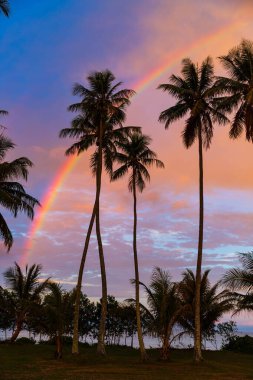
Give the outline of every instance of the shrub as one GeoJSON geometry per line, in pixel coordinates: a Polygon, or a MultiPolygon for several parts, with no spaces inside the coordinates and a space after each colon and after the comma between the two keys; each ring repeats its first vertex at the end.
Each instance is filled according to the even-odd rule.
{"type": "Polygon", "coordinates": [[[16,339],[15,343],[20,344],[36,344],[36,341],[32,338],[22,337],[17,339],[16,339]]]}
{"type": "Polygon", "coordinates": [[[223,346],[223,350],[229,350],[229,351],[245,353],[249,354],[253,354],[253,337],[249,336],[250,335],[246,335],[242,337],[238,336],[235,336],[229,339],[228,343],[227,343],[223,346]]]}

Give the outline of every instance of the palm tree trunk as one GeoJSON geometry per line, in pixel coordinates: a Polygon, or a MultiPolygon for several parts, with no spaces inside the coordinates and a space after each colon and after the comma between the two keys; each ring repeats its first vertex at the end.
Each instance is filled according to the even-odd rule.
{"type": "Polygon", "coordinates": [[[139,345],[140,350],[141,358],[142,361],[146,361],[148,358],[148,356],[145,349],[142,332],[140,313],[140,309],[139,288],[139,272],[138,265],[137,244],[137,201],[136,192],[135,175],[135,171],[133,171],[133,186],[134,208],[134,216],[133,237],[133,250],[134,256],[135,278],[135,289],[136,307],[136,311],[137,329],[139,345]]]}
{"type": "Polygon", "coordinates": [[[55,358],[57,359],[61,359],[62,357],[62,336],[60,332],[57,332],[56,335],[55,339],[56,341],[56,347],[55,358]]]}
{"type": "Polygon", "coordinates": [[[90,222],[87,233],[84,247],[81,261],[79,271],[78,280],[76,288],[75,306],[74,311],[73,332],[72,353],[73,354],[78,354],[79,352],[78,342],[79,340],[79,316],[80,306],[81,288],[82,284],[83,272],[88,250],[90,238],[95,218],[96,210],[96,201],[95,201],[90,222]]]}
{"type": "Polygon", "coordinates": [[[16,325],[11,338],[10,341],[11,343],[15,342],[15,341],[17,338],[19,334],[22,329],[23,323],[23,321],[18,319],[16,323],[16,325]]]}
{"type": "Polygon", "coordinates": [[[166,329],[163,339],[163,342],[161,352],[161,357],[160,355],[161,360],[166,361],[170,360],[170,343],[171,345],[170,339],[172,332],[173,327],[177,318],[177,313],[174,318],[172,316],[172,318],[166,329]]]}
{"type": "Polygon", "coordinates": [[[101,120],[100,125],[99,144],[98,161],[97,172],[96,174],[97,178],[97,182],[96,187],[97,185],[96,210],[96,230],[98,245],[100,264],[101,273],[102,289],[101,312],[98,337],[97,353],[101,355],[106,355],[105,346],[105,341],[104,343],[105,337],[106,324],[107,308],[107,285],[105,265],[103,249],[101,234],[100,229],[100,207],[99,203],[101,186],[102,168],[102,146],[103,126],[101,120]]]}
{"type": "Polygon", "coordinates": [[[196,271],[195,306],[195,325],[194,348],[194,358],[195,362],[199,362],[204,359],[202,357],[201,346],[201,318],[200,314],[201,304],[201,272],[202,260],[203,238],[204,209],[203,184],[203,154],[202,143],[201,124],[198,129],[199,154],[199,226],[198,249],[198,253],[196,271]]]}

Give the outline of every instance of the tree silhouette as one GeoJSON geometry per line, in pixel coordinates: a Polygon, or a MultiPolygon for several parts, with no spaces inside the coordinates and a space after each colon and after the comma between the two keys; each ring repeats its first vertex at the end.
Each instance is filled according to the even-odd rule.
{"type": "Polygon", "coordinates": [[[128,190],[133,193],[134,207],[133,244],[135,276],[136,317],[137,321],[137,328],[141,357],[143,361],[147,360],[147,356],[142,335],[140,312],[139,287],[139,270],[138,265],[137,242],[137,189],[141,192],[145,189],[145,181],[150,181],[150,175],[147,168],[154,165],[159,168],[163,168],[164,164],[156,158],[158,156],[149,147],[151,141],[150,137],[139,132],[134,132],[122,142],[115,142],[120,151],[115,157],[117,162],[122,165],[117,169],[116,169],[112,175],[112,181],[116,180],[122,177],[130,171],[130,175],[128,183],[128,190]]]}
{"type": "Polygon", "coordinates": [[[214,123],[223,124],[229,121],[226,116],[215,107],[214,99],[221,93],[221,88],[214,83],[214,69],[212,60],[209,56],[203,62],[201,66],[195,65],[188,57],[182,61],[182,76],[171,75],[169,84],[161,84],[158,88],[168,93],[177,99],[177,103],[160,113],[159,122],[164,122],[166,130],[173,122],[186,117],[185,127],[182,133],[183,143],[187,149],[191,147],[196,140],[198,141],[199,163],[199,221],[198,250],[196,270],[196,285],[195,336],[194,353],[195,361],[198,362],[202,360],[201,344],[200,315],[200,298],[201,276],[203,241],[204,213],[203,176],[203,147],[208,150],[212,140],[214,123]]]}
{"type": "MultiPolygon", "coordinates": [[[[106,273],[100,227],[100,203],[101,181],[103,165],[103,155],[105,164],[106,170],[110,171],[112,167],[112,160],[114,153],[113,141],[108,144],[108,132],[112,132],[113,127],[117,126],[121,127],[125,119],[125,107],[130,104],[130,97],[134,94],[133,90],[124,89],[120,90],[121,82],[114,83],[116,77],[108,70],[100,72],[93,72],[87,78],[89,87],[87,88],[80,84],[74,84],[73,94],[81,97],[81,101],[68,107],[70,112],[79,112],[78,116],[72,120],[72,128],[60,131],[60,137],[76,137],[80,139],[67,150],[66,154],[80,153],[86,150],[91,146],[96,144],[97,148],[91,159],[91,167],[96,176],[96,192],[95,201],[83,251],[79,272],[76,295],[74,325],[74,331],[72,353],[78,353],[78,328],[80,296],[83,272],[85,262],[92,230],[96,218],[96,231],[100,261],[102,288],[102,306],[97,351],[100,354],[105,355],[105,344],[104,346],[107,300],[107,288],[106,273]]],[[[118,133],[117,139],[122,133],[122,128],[118,133]]]]}

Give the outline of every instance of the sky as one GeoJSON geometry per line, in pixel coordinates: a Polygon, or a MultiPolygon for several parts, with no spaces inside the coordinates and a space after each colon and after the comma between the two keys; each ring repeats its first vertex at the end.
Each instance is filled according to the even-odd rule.
{"type": "MultiPolygon", "coordinates": [[[[59,139],[59,131],[69,126],[74,115],[67,111],[67,106],[79,100],[72,95],[73,84],[77,82],[87,85],[86,77],[93,71],[110,69],[118,81],[123,81],[123,87],[135,89],[136,93],[127,112],[126,125],[142,126],[142,132],[152,137],[152,148],[165,165],[165,169],[151,169],[151,181],[143,193],[138,195],[138,249],[141,281],[148,283],[154,267],[158,266],[170,271],[173,280],[180,280],[182,272],[187,268],[194,270],[196,262],[198,229],[198,153],[196,144],[186,151],[181,138],[184,121],[175,122],[167,131],[158,121],[159,113],[176,102],[169,96],[156,88],[161,83],[167,83],[171,74],[180,74],[182,58],[189,57],[198,64],[209,55],[213,57],[217,76],[224,73],[217,57],[225,54],[244,38],[251,39],[253,34],[252,14],[253,3],[245,0],[147,0],[52,0],[35,1],[29,0],[11,0],[11,18],[0,17],[0,107],[9,111],[8,117],[2,117],[0,123],[6,127],[6,133],[17,145],[7,159],[28,156],[34,164],[25,187],[28,193],[40,199],[42,207],[38,208],[33,222],[21,215],[15,219],[2,210],[16,239],[9,254],[1,245],[0,256],[1,274],[16,261],[21,265],[39,263],[43,265],[42,278],[51,277],[68,289],[75,285],[84,242],[94,200],[95,182],[89,170],[89,158],[92,150],[71,161],[65,157],[65,150],[75,141],[68,139],[59,139]]],[[[203,269],[211,269],[210,280],[217,281],[228,268],[238,265],[237,253],[252,251],[253,201],[253,146],[243,137],[234,142],[228,139],[228,125],[223,127],[216,126],[212,146],[204,155],[205,221],[203,260],[203,269]]],[[[112,184],[104,173],[102,183],[101,206],[101,223],[108,282],[108,293],[122,299],[134,296],[130,280],[134,275],[132,243],[133,206],[132,195],[128,192],[126,179],[112,184]]],[[[96,298],[101,296],[101,282],[96,238],[93,234],[84,273],[83,290],[88,296],[96,298]]],[[[250,316],[244,315],[237,320],[245,324],[251,324],[250,316]]],[[[0,283],[5,284],[1,276],[0,283]]]]}

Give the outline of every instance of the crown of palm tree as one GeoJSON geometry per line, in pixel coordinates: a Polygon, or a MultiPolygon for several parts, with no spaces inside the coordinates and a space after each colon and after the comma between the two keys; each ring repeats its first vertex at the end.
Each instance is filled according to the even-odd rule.
{"type": "Polygon", "coordinates": [[[4,276],[6,281],[7,286],[10,288],[17,298],[18,302],[24,306],[25,305],[38,301],[39,298],[42,292],[43,292],[47,289],[49,279],[39,283],[39,279],[41,272],[42,266],[34,264],[30,267],[26,265],[24,274],[22,271],[20,266],[16,263],[15,263],[14,267],[11,267],[4,272],[4,276]]]}
{"type": "Polygon", "coordinates": [[[209,56],[198,68],[188,57],[182,61],[182,76],[171,75],[169,84],[161,84],[158,88],[170,94],[178,100],[175,105],[161,112],[159,119],[160,122],[165,122],[166,129],[174,122],[188,115],[189,115],[185,122],[185,127],[182,133],[183,142],[187,149],[194,143],[198,135],[198,129],[201,128],[203,143],[204,147],[209,148],[213,135],[213,123],[224,124],[229,121],[225,115],[216,108],[214,100],[221,92],[221,88],[214,83],[214,68],[212,60],[209,56]]]}
{"type": "Polygon", "coordinates": [[[252,291],[253,287],[253,251],[246,253],[239,253],[238,256],[240,262],[242,266],[242,268],[233,268],[227,271],[222,280],[222,284],[229,286],[231,289],[236,290],[241,290],[252,291]]]}
{"type": "MultiPolygon", "coordinates": [[[[26,193],[24,187],[18,182],[16,180],[21,178],[22,179],[27,180],[28,174],[28,168],[32,166],[32,162],[26,157],[21,157],[10,162],[4,161],[5,157],[9,150],[14,148],[15,144],[8,138],[2,134],[0,136],[0,205],[2,206],[12,213],[15,218],[19,212],[23,212],[31,219],[33,219],[35,205],[39,205],[38,200],[26,193]]],[[[4,240],[4,244],[9,251],[13,243],[13,237],[3,216],[0,212],[0,237],[4,240]]]]}
{"type": "Polygon", "coordinates": [[[223,65],[227,72],[229,77],[217,77],[217,81],[216,84],[224,91],[221,91],[227,95],[219,98],[216,103],[220,111],[229,113],[235,110],[236,111],[232,122],[229,134],[231,138],[236,138],[240,136],[245,128],[246,140],[253,142],[253,43],[247,40],[242,40],[240,45],[230,50],[227,55],[219,57],[223,65]]]}
{"type": "Polygon", "coordinates": [[[87,88],[80,84],[75,83],[73,89],[73,95],[78,95],[82,98],[81,102],[70,105],[68,110],[72,112],[81,111],[88,119],[92,119],[96,118],[105,122],[108,118],[113,117],[117,123],[122,123],[125,119],[125,114],[124,110],[126,106],[130,104],[130,97],[136,93],[132,90],[126,89],[117,89],[122,85],[122,81],[114,84],[115,76],[108,70],[98,72],[93,72],[87,77],[89,88],[87,88]]]}
{"type": "Polygon", "coordinates": [[[134,184],[141,193],[145,187],[145,181],[150,181],[150,175],[146,167],[151,167],[154,165],[159,168],[163,168],[164,164],[156,158],[157,154],[148,147],[152,141],[150,137],[139,132],[133,132],[128,135],[123,141],[116,141],[115,144],[120,150],[115,156],[115,160],[120,164],[123,164],[119,168],[114,171],[111,178],[113,181],[118,179],[122,177],[131,169],[132,171],[129,178],[128,185],[129,191],[133,191],[134,184]]]}
{"type": "Polygon", "coordinates": [[[222,279],[222,283],[232,289],[234,292],[232,293],[235,301],[235,305],[236,309],[235,314],[240,312],[244,310],[252,311],[253,309],[253,251],[246,253],[239,253],[238,257],[241,264],[242,268],[233,268],[227,271],[222,279]],[[245,294],[241,294],[235,291],[243,291],[245,294]]]}
{"type": "Polygon", "coordinates": [[[8,17],[10,12],[9,1],[7,0],[0,0],[0,9],[3,14],[8,17]]]}
{"type": "MultiPolygon", "coordinates": [[[[80,113],[77,117],[73,119],[71,128],[62,129],[60,133],[60,137],[69,137],[78,138],[78,141],[71,145],[66,151],[66,155],[79,154],[87,150],[94,145],[98,145],[90,160],[90,165],[94,176],[97,170],[99,138],[98,133],[98,129],[96,125],[93,121],[87,119],[86,115],[84,113],[80,113]]],[[[112,173],[113,161],[117,151],[116,142],[119,142],[125,139],[129,133],[139,130],[139,127],[131,126],[126,127],[118,126],[117,121],[113,116],[106,121],[102,144],[103,159],[106,171],[110,174],[112,173]]]]}
{"type": "MultiPolygon", "coordinates": [[[[218,291],[220,284],[219,282],[212,286],[208,277],[210,271],[206,270],[203,274],[201,280],[201,323],[203,336],[208,336],[212,332],[215,322],[219,320],[225,312],[231,311],[233,305],[232,298],[232,294],[228,290],[218,291]]],[[[179,291],[181,295],[181,302],[184,304],[189,306],[188,311],[180,320],[180,324],[191,333],[194,334],[194,315],[195,295],[196,279],[194,273],[188,269],[183,274],[183,279],[179,285],[179,291]]]]}
{"type": "MultiPolygon", "coordinates": [[[[155,267],[152,273],[150,285],[146,286],[142,281],[140,284],[144,289],[147,295],[147,299],[148,309],[143,304],[141,307],[144,313],[146,321],[148,325],[149,330],[153,332],[158,333],[158,335],[163,335],[167,328],[170,321],[173,318],[178,317],[177,313],[182,305],[181,301],[178,296],[178,287],[176,283],[172,282],[170,273],[158,267],[155,267]]],[[[134,302],[134,300],[128,300],[128,302],[134,302]]],[[[135,283],[135,280],[131,280],[132,283],[135,283]]]]}

